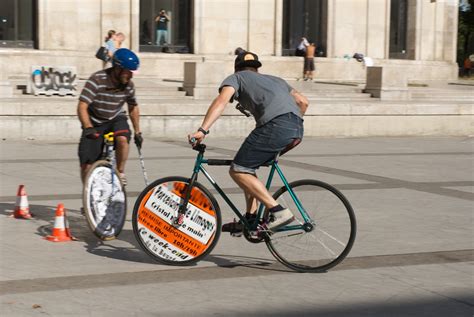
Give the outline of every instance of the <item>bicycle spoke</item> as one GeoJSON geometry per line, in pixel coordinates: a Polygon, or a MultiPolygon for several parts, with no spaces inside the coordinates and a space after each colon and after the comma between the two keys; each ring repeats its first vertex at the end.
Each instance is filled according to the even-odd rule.
{"type": "Polygon", "coordinates": [[[309,223],[304,222],[300,213],[295,213],[298,209],[291,196],[285,188],[279,190],[273,198],[293,211],[297,222],[306,230],[296,233],[279,232],[279,234],[271,235],[267,245],[278,260],[289,267],[300,271],[313,271],[330,268],[338,263],[346,256],[352,245],[355,235],[355,224],[352,209],[343,196],[335,189],[329,185],[318,181],[306,180],[291,183],[292,189],[305,211],[310,221],[309,223]]]}
{"type": "Polygon", "coordinates": [[[317,228],[317,230],[322,232],[327,236],[338,243],[345,248],[346,244],[344,244],[344,243],[340,241],[336,238],[328,233],[322,229],[321,228],[317,228]]]}
{"type": "Polygon", "coordinates": [[[322,239],[319,238],[311,234],[309,234],[309,236],[316,240],[321,246],[323,246],[324,249],[329,252],[332,256],[337,255],[337,254],[330,249],[322,240],[322,239]]]}

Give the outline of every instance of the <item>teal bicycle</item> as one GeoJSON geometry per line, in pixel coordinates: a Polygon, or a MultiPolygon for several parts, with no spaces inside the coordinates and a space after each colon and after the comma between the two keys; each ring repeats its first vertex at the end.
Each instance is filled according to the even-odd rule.
{"type": "Polygon", "coordinates": [[[250,243],[265,243],[273,256],[287,267],[300,272],[319,272],[326,271],[340,263],[351,250],[356,236],[356,221],[354,212],[349,202],[342,193],[332,186],[321,181],[306,179],[289,182],[285,177],[278,163],[279,155],[267,165],[271,168],[265,185],[269,190],[276,173],[284,185],[275,192],[273,196],[278,203],[289,208],[294,213],[295,219],[292,223],[278,229],[274,232],[266,230],[264,225],[268,220],[268,213],[263,205],[259,206],[256,220],[251,222],[247,220],[204,167],[214,165],[229,166],[233,161],[220,159],[204,159],[206,146],[202,143],[192,148],[198,152],[192,175],[188,178],[177,176],[166,177],[153,182],[144,189],[135,203],[132,220],[134,234],[142,249],[149,255],[160,263],[170,265],[189,265],[201,260],[212,251],[220,236],[222,222],[220,208],[215,198],[206,187],[197,181],[199,172],[204,175],[243,224],[243,235],[250,243]]]}

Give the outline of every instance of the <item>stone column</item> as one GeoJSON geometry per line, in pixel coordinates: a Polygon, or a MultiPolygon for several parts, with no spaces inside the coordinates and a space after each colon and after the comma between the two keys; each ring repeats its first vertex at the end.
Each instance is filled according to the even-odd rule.
{"type": "Polygon", "coordinates": [[[139,17],[140,7],[139,0],[130,0],[130,12],[131,10],[130,17],[130,47],[133,51],[138,52],[139,50],[139,39],[140,35],[139,32],[140,26],[139,17]]]}
{"type": "Polygon", "coordinates": [[[3,71],[1,72],[0,73],[0,98],[9,98],[13,97],[13,88],[11,84],[8,79],[7,73],[3,71]]]}
{"type": "Polygon", "coordinates": [[[233,73],[233,63],[231,59],[227,60],[221,61],[211,61],[189,62],[184,62],[184,77],[183,88],[188,96],[192,96],[196,99],[208,99],[216,97],[218,93],[218,88],[221,83],[228,75],[233,73]]]}
{"type": "Polygon", "coordinates": [[[248,49],[253,52],[259,55],[271,55],[275,52],[273,46],[275,42],[274,38],[275,36],[274,20],[276,7],[275,4],[275,0],[261,0],[257,1],[248,1],[248,49]]]}
{"type": "Polygon", "coordinates": [[[407,75],[405,71],[397,67],[383,66],[385,67],[367,67],[366,86],[363,92],[370,93],[374,97],[383,100],[409,100],[409,95],[407,81],[407,75]]]}
{"type": "Polygon", "coordinates": [[[283,0],[275,0],[275,14],[274,23],[275,27],[274,32],[275,32],[274,39],[274,55],[277,56],[281,56],[282,54],[282,41],[283,19],[283,0]]]}

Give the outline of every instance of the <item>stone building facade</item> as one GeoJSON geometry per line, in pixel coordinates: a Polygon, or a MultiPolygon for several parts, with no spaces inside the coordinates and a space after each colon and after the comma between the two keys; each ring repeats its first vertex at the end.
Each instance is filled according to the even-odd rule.
{"type": "Polygon", "coordinates": [[[365,69],[351,57],[356,51],[374,59],[376,65],[393,65],[410,74],[409,80],[452,79],[457,77],[456,53],[457,35],[458,0],[95,0],[30,0],[30,7],[21,6],[19,0],[3,0],[8,15],[19,21],[12,27],[4,23],[0,27],[0,65],[3,79],[29,73],[28,65],[49,64],[77,67],[79,75],[84,76],[96,70],[102,63],[93,57],[108,30],[113,28],[126,34],[125,46],[137,51],[142,60],[142,75],[179,79],[184,78],[184,62],[221,61],[231,65],[235,48],[240,47],[256,52],[264,62],[264,70],[288,78],[301,76],[302,58],[291,56],[301,35],[309,36],[318,46],[316,61],[318,78],[334,80],[365,80],[365,69]],[[154,19],[160,9],[166,10],[172,19],[168,23],[168,48],[156,45],[155,24],[154,19]],[[19,31],[21,21],[27,21],[30,14],[30,24],[19,31]]]}

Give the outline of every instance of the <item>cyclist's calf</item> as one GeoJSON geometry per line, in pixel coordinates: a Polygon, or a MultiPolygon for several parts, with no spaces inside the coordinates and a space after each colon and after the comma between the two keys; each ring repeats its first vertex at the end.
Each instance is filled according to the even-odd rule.
{"type": "Polygon", "coordinates": [[[117,160],[117,168],[120,173],[124,173],[126,160],[127,160],[129,151],[129,139],[124,135],[120,135],[115,137],[116,154],[117,160]]]}

